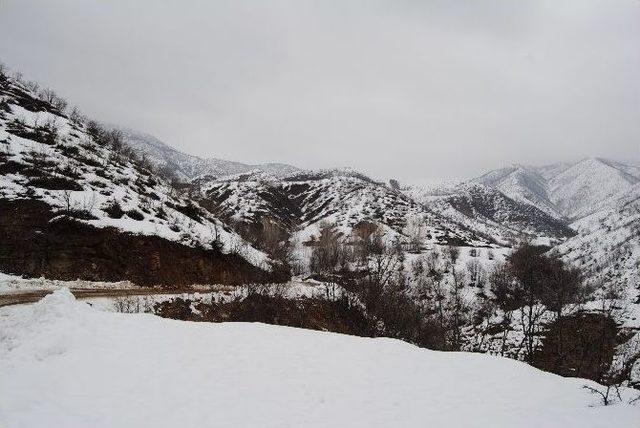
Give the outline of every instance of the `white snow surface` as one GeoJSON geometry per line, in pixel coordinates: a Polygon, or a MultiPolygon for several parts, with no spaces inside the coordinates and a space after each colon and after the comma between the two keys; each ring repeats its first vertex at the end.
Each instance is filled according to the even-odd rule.
{"type": "MultiPolygon", "coordinates": [[[[391,339],[372,339],[259,324],[237,323],[214,324],[173,321],[145,314],[128,315],[101,312],[75,300],[68,290],[58,290],[36,304],[0,309],[0,427],[188,427],[205,426],[228,427],[550,427],[638,427],[640,407],[624,404],[601,407],[582,385],[599,386],[591,381],[562,378],[511,360],[479,354],[434,352],[391,339]]],[[[623,390],[625,400],[633,397],[633,391],[623,390]]]]}
{"type": "Polygon", "coordinates": [[[73,281],[55,280],[43,278],[23,278],[17,275],[7,274],[0,272],[0,294],[20,293],[29,291],[50,290],[55,290],[66,287],[76,289],[106,289],[110,290],[117,289],[129,289],[137,287],[129,281],[120,281],[114,282],[77,280],[73,281]]]}

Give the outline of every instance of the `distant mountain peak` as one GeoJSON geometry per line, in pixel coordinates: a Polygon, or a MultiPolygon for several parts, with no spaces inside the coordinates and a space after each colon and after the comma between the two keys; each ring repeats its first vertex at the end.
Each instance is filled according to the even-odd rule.
{"type": "Polygon", "coordinates": [[[614,197],[640,181],[640,168],[635,165],[610,160],[599,157],[588,157],[573,163],[559,163],[537,167],[516,163],[511,166],[491,171],[471,181],[498,189],[513,199],[528,203],[558,218],[569,218],[574,219],[588,214],[598,209],[614,197]]]}
{"type": "Polygon", "coordinates": [[[167,144],[150,134],[130,129],[118,129],[124,133],[125,142],[148,157],[152,163],[165,168],[179,179],[189,181],[202,176],[219,177],[254,171],[262,171],[277,177],[283,177],[302,170],[294,166],[275,162],[254,165],[220,159],[215,157],[205,158],[184,153],[167,144]]]}

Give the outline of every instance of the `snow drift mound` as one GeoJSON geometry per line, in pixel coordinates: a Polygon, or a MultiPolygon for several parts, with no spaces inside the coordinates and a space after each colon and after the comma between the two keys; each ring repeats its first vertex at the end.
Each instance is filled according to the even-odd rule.
{"type": "Polygon", "coordinates": [[[591,407],[596,399],[582,388],[583,384],[597,385],[589,381],[561,378],[511,360],[477,354],[433,352],[390,339],[370,339],[282,327],[240,323],[218,324],[180,322],[149,316],[102,313],[76,301],[67,290],[59,290],[35,305],[0,309],[0,427],[113,427],[236,426],[255,427],[397,426],[498,427],[553,426],[608,427],[636,427],[640,417],[640,408],[624,404],[608,407],[591,407]]]}

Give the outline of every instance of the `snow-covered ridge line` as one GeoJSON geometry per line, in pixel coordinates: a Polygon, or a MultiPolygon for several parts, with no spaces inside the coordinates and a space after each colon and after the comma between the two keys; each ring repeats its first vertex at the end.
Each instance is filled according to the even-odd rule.
{"type": "Polygon", "coordinates": [[[204,158],[184,153],[170,146],[149,134],[130,129],[122,128],[109,124],[111,128],[120,130],[123,134],[126,143],[147,156],[151,162],[158,166],[169,170],[179,179],[187,181],[202,177],[210,177],[214,178],[253,172],[262,172],[279,178],[300,171],[298,167],[274,162],[254,165],[214,158],[204,158]]]}
{"type": "Polygon", "coordinates": [[[591,157],[572,163],[561,163],[537,167],[533,166],[516,165],[492,171],[472,180],[500,190],[511,198],[533,205],[553,216],[575,220],[588,215],[606,207],[611,201],[618,197],[640,181],[640,168],[632,163],[626,163],[595,157],[591,157]]]}

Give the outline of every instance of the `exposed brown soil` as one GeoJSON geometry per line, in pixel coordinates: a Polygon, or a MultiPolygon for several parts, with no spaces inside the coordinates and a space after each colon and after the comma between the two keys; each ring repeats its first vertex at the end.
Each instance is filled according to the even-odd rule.
{"type": "Polygon", "coordinates": [[[115,281],[128,280],[140,286],[158,285],[176,287],[199,283],[238,284],[252,282],[285,282],[289,277],[285,271],[267,272],[252,265],[238,255],[224,254],[217,250],[193,248],[157,237],[124,233],[114,228],[97,228],[68,217],[58,217],[45,202],[34,200],[6,200],[0,200],[0,271],[24,276],[66,280],[115,281]]]}

